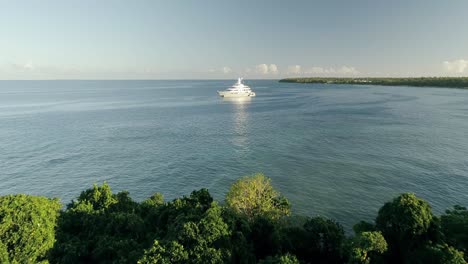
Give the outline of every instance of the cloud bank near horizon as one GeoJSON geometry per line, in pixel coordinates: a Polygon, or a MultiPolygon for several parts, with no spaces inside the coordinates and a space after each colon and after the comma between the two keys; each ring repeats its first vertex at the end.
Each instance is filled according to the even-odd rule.
{"type": "Polygon", "coordinates": [[[43,65],[35,63],[31,60],[26,60],[22,62],[6,63],[0,64],[0,80],[3,79],[229,79],[239,77],[266,79],[274,79],[290,77],[360,77],[373,76],[377,77],[440,76],[448,76],[459,77],[468,75],[468,60],[461,59],[443,61],[441,64],[434,64],[434,71],[426,74],[409,74],[405,76],[401,74],[385,75],[361,71],[357,67],[349,65],[327,66],[315,65],[311,66],[295,65],[281,66],[275,63],[262,63],[253,65],[246,67],[234,67],[227,65],[202,71],[194,69],[185,69],[159,70],[156,68],[117,68],[112,69],[98,68],[62,67],[54,65],[43,65]]]}
{"type": "Polygon", "coordinates": [[[444,61],[443,63],[443,67],[446,73],[451,74],[457,74],[457,75],[465,73],[465,69],[466,71],[468,68],[468,60],[460,59],[456,60],[450,61],[444,61]]]}
{"type": "Polygon", "coordinates": [[[361,73],[355,67],[351,66],[325,67],[321,66],[304,67],[301,65],[292,65],[280,68],[277,64],[271,63],[272,64],[262,63],[244,69],[234,70],[230,67],[226,66],[216,69],[209,69],[208,72],[214,74],[222,74],[227,77],[236,74],[240,76],[263,78],[297,76],[312,76],[310,75],[321,77],[346,77],[359,75],[361,73]]]}

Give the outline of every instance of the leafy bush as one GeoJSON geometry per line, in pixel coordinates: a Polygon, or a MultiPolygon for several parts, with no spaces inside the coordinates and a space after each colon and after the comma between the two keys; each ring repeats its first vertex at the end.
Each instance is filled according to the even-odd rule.
{"type": "Polygon", "coordinates": [[[259,173],[254,175],[249,177],[244,177],[235,182],[231,187],[226,196],[226,201],[227,205],[237,212],[246,215],[251,220],[258,216],[267,217],[274,219],[278,219],[279,217],[289,215],[290,213],[290,207],[289,202],[274,189],[270,183],[270,179],[259,173]]]}
{"type": "Polygon", "coordinates": [[[455,206],[439,218],[434,216],[428,203],[412,194],[402,194],[380,208],[375,223],[359,222],[354,227],[355,237],[346,237],[343,227],[336,221],[323,217],[310,217],[290,216],[289,202],[272,187],[268,178],[260,173],[249,177],[245,177],[234,183],[226,198],[227,206],[221,206],[214,200],[207,189],[195,190],[189,195],[166,202],[158,192],[140,203],[133,201],[127,192],[113,193],[106,183],[84,191],[63,210],[58,200],[24,195],[12,195],[0,197],[0,263],[131,263],[324,263],[466,263],[468,214],[465,207],[455,206]]]}
{"type": "Polygon", "coordinates": [[[58,200],[20,194],[4,196],[0,197],[0,259],[2,263],[35,263],[42,262],[47,260],[49,250],[53,247],[55,240],[55,229],[58,215],[61,205],[58,200]]]}

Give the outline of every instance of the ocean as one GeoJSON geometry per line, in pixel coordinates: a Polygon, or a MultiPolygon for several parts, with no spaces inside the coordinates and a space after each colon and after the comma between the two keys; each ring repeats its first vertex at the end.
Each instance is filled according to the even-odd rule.
{"type": "Polygon", "coordinates": [[[117,81],[0,81],[0,195],[22,193],[60,198],[65,205],[95,183],[107,182],[115,192],[127,190],[135,200],[140,201],[159,191],[168,201],[197,189],[207,188],[216,200],[222,201],[230,185],[239,177],[261,172],[272,179],[272,183],[291,203],[294,214],[330,217],[342,223],[348,229],[359,220],[373,220],[382,205],[403,192],[412,192],[430,202],[436,215],[455,204],[468,205],[468,90],[459,89],[279,83],[275,80],[245,80],[258,96],[249,100],[227,100],[217,97],[216,91],[224,89],[233,84],[236,80],[117,81]]]}

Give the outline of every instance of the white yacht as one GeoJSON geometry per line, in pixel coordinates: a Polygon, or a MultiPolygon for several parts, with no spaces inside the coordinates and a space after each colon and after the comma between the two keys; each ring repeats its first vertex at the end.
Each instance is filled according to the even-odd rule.
{"type": "Polygon", "coordinates": [[[242,82],[243,78],[238,78],[238,82],[226,90],[224,91],[218,91],[218,95],[222,97],[254,97],[255,93],[253,92],[249,86],[243,84],[242,82]]]}

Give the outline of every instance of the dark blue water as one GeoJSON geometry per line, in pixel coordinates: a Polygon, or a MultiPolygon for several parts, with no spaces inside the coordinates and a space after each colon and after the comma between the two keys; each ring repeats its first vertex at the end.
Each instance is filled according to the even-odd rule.
{"type": "Polygon", "coordinates": [[[195,189],[206,187],[218,199],[222,199],[231,183],[240,176],[261,172],[272,178],[273,184],[292,202],[294,213],[332,217],[348,226],[358,221],[372,219],[382,204],[402,192],[414,192],[430,202],[437,214],[453,204],[468,205],[468,90],[427,88],[331,85],[284,84],[273,81],[246,81],[258,95],[250,101],[224,101],[216,96],[216,90],[223,89],[235,81],[0,81],[0,194],[23,193],[61,198],[63,203],[67,203],[92,184],[107,181],[115,191],[127,190],[139,201],[159,191],[168,199],[188,194],[195,189]]]}

